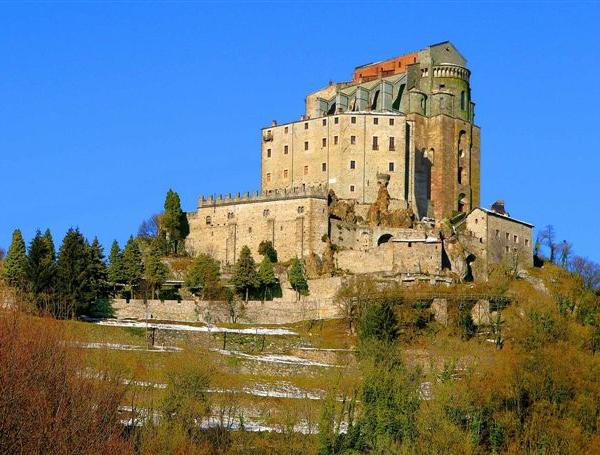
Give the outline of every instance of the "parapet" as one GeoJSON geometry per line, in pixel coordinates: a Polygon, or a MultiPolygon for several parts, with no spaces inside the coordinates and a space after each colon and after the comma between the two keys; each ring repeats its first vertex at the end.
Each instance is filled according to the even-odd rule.
{"type": "Polygon", "coordinates": [[[328,195],[328,191],[326,185],[316,185],[312,186],[306,186],[278,189],[262,192],[255,191],[251,193],[247,192],[242,194],[236,193],[232,196],[230,193],[223,195],[200,196],[198,200],[198,208],[220,206],[246,203],[265,202],[279,200],[309,198],[327,199],[328,195]]]}

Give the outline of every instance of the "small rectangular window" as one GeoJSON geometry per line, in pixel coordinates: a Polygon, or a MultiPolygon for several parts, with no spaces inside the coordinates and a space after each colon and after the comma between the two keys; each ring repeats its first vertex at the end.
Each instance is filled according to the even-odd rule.
{"type": "Polygon", "coordinates": [[[206,225],[211,225],[211,216],[206,216],[205,221],[206,225]]]}
{"type": "Polygon", "coordinates": [[[288,145],[285,145],[284,148],[284,154],[288,154],[288,145]]]}
{"type": "Polygon", "coordinates": [[[305,130],[308,129],[309,125],[308,122],[305,122],[304,124],[304,128],[305,130]]]}
{"type": "Polygon", "coordinates": [[[338,135],[334,136],[334,145],[337,145],[338,143],[338,136],[336,136],[338,135]]]}
{"type": "Polygon", "coordinates": [[[389,125],[392,126],[394,125],[394,120],[395,119],[391,118],[389,120],[389,125]]]}
{"type": "Polygon", "coordinates": [[[393,137],[389,137],[389,150],[391,151],[395,151],[395,138],[393,137]]]}
{"type": "Polygon", "coordinates": [[[516,235],[515,234],[513,239],[514,243],[518,243],[518,236],[516,235]]]}
{"type": "Polygon", "coordinates": [[[356,168],[356,164],[354,160],[351,160],[350,163],[350,169],[354,169],[356,168]]]}
{"type": "Polygon", "coordinates": [[[354,185],[350,185],[350,192],[354,192],[355,191],[355,187],[354,185]]]}
{"type": "Polygon", "coordinates": [[[340,118],[336,117],[334,119],[334,124],[338,124],[339,123],[339,119],[340,118]]]}
{"type": "Polygon", "coordinates": [[[271,175],[272,174],[268,173],[266,175],[266,181],[268,184],[271,180],[271,175]]]}
{"type": "Polygon", "coordinates": [[[298,213],[300,214],[304,213],[304,206],[299,206],[297,210],[298,213]]]}
{"type": "Polygon", "coordinates": [[[496,238],[500,237],[499,236],[500,231],[497,229],[496,228],[495,233],[496,238]]]}
{"type": "Polygon", "coordinates": [[[304,149],[306,152],[309,148],[309,144],[308,141],[305,141],[304,144],[304,149]]]}
{"type": "Polygon", "coordinates": [[[372,141],[372,148],[373,150],[377,150],[379,149],[378,144],[378,138],[377,136],[373,136],[372,141]]]}
{"type": "Polygon", "coordinates": [[[356,123],[356,117],[352,116],[351,119],[351,123],[354,124],[356,123]]]}
{"type": "Polygon", "coordinates": [[[288,133],[288,128],[286,125],[284,128],[284,133],[288,134],[286,133],[288,133]]]}
{"type": "Polygon", "coordinates": [[[267,158],[270,158],[271,156],[271,149],[269,149],[271,148],[267,149],[267,158]]]}
{"type": "Polygon", "coordinates": [[[286,178],[288,177],[288,170],[286,169],[284,169],[283,173],[283,177],[286,178]]]}
{"type": "Polygon", "coordinates": [[[270,212],[269,213],[269,209],[265,209],[264,211],[263,209],[263,217],[268,217],[270,212]]]}
{"type": "Polygon", "coordinates": [[[355,143],[356,145],[356,136],[351,136],[350,139],[350,143],[354,145],[355,143]]]}
{"type": "Polygon", "coordinates": [[[326,147],[327,143],[327,142],[326,138],[322,138],[322,147],[326,147]]]}
{"type": "Polygon", "coordinates": [[[525,239],[525,246],[529,246],[529,239],[525,239]]]}
{"type": "Polygon", "coordinates": [[[509,240],[510,235],[509,235],[508,231],[505,235],[506,235],[506,240],[509,240]]]}
{"type": "Polygon", "coordinates": [[[327,169],[327,167],[326,163],[322,163],[322,170],[324,173],[327,169]]]}
{"type": "Polygon", "coordinates": [[[304,175],[308,175],[309,168],[308,165],[305,165],[303,171],[304,171],[304,175]]]}
{"type": "Polygon", "coordinates": [[[322,120],[322,125],[325,126],[327,125],[327,120],[325,119],[322,120]]]}
{"type": "Polygon", "coordinates": [[[373,119],[373,123],[374,125],[378,125],[378,120],[380,120],[376,117],[374,118],[373,119]]]}
{"type": "Polygon", "coordinates": [[[389,162],[388,169],[391,172],[395,171],[394,170],[394,162],[389,162]]]}

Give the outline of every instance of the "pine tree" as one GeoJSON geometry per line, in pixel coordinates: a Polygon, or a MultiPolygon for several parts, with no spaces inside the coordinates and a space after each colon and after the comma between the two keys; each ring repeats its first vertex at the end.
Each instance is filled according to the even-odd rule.
{"type": "Polygon", "coordinates": [[[56,268],[56,285],[60,306],[57,310],[56,316],[61,317],[73,317],[87,311],[92,300],[93,294],[90,279],[90,255],[89,250],[90,246],[79,230],[71,228],[66,234],[59,250],[56,268]]]}
{"type": "Polygon", "coordinates": [[[17,229],[13,232],[11,245],[4,261],[3,275],[8,285],[21,290],[26,290],[28,283],[27,273],[28,267],[28,262],[25,243],[20,230],[17,229]]]}
{"type": "Polygon", "coordinates": [[[160,250],[156,242],[152,242],[145,257],[144,266],[144,278],[149,286],[150,286],[152,298],[155,298],[156,289],[162,285],[166,280],[169,273],[169,269],[162,261],[160,255],[160,250]]]}
{"type": "Polygon", "coordinates": [[[89,248],[90,261],[89,265],[90,269],[90,278],[92,294],[95,300],[106,298],[108,293],[108,281],[107,283],[108,273],[103,248],[97,238],[95,238],[89,248]]]}
{"type": "Polygon", "coordinates": [[[272,262],[266,254],[263,259],[259,265],[258,274],[261,285],[263,289],[263,300],[266,299],[266,295],[268,291],[270,292],[273,285],[277,284],[272,262]]]}
{"type": "Polygon", "coordinates": [[[41,309],[46,310],[49,306],[52,299],[56,280],[56,267],[54,246],[50,232],[48,229],[43,236],[39,230],[38,230],[29,247],[28,256],[28,265],[27,272],[29,284],[29,291],[35,304],[41,309]]]}
{"type": "Polygon", "coordinates": [[[108,267],[107,272],[108,281],[114,286],[119,283],[123,283],[126,281],[124,276],[123,269],[123,255],[117,240],[114,240],[111,246],[109,257],[109,263],[108,267]]]}
{"type": "Polygon", "coordinates": [[[251,252],[248,246],[243,246],[240,253],[240,256],[235,266],[235,270],[231,281],[239,292],[244,292],[246,303],[248,300],[250,289],[254,289],[260,287],[260,281],[256,269],[256,264],[251,254],[251,252]]]}
{"type": "Polygon", "coordinates": [[[304,267],[301,261],[296,257],[292,259],[290,267],[288,271],[288,278],[292,287],[297,293],[299,295],[308,295],[308,285],[305,274],[304,267]]]}
{"type": "Polygon", "coordinates": [[[278,260],[277,256],[277,252],[274,247],[272,241],[264,240],[260,242],[258,250],[259,254],[263,256],[268,257],[271,263],[276,263],[278,260]]]}
{"type": "Polygon", "coordinates": [[[144,270],[142,255],[137,242],[133,237],[130,237],[123,251],[122,259],[123,275],[126,283],[128,283],[132,298],[133,296],[133,290],[135,286],[138,286],[143,278],[144,270]]]}
{"type": "Polygon", "coordinates": [[[167,193],[164,205],[164,212],[161,218],[161,227],[165,232],[170,249],[176,256],[180,251],[180,243],[186,238],[189,233],[189,226],[186,215],[182,210],[179,195],[170,189],[167,193]]]}
{"type": "Polygon", "coordinates": [[[206,298],[211,299],[216,298],[221,290],[221,282],[220,265],[215,259],[205,254],[200,254],[193,262],[186,275],[185,284],[188,289],[193,292],[200,290],[202,301],[206,298]]]}

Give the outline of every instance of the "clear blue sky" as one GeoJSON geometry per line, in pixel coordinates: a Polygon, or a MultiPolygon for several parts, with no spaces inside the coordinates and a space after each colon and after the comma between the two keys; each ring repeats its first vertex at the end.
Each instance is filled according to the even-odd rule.
{"type": "Polygon", "coordinates": [[[304,95],[334,80],[347,80],[356,65],[401,54],[442,40],[451,40],[469,60],[477,122],[482,128],[482,202],[485,207],[502,197],[512,215],[538,225],[555,224],[559,240],[572,240],[577,253],[600,262],[599,172],[600,166],[600,7],[597,3],[489,2],[329,2],[325,3],[94,2],[0,2],[0,246],[9,247],[11,231],[19,226],[29,242],[36,229],[50,227],[58,245],[69,226],[78,226],[87,237],[97,236],[107,247],[115,237],[122,243],[146,217],[161,210],[167,189],[178,190],[185,210],[193,210],[200,194],[255,190],[259,188],[259,129],[274,120],[296,120],[303,110],[304,95]]]}

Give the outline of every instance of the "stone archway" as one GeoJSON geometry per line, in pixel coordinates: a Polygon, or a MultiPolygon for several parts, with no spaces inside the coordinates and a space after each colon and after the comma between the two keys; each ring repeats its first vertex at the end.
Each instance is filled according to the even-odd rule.
{"type": "Polygon", "coordinates": [[[380,236],[377,242],[378,247],[379,246],[390,241],[393,236],[392,235],[392,234],[387,233],[380,236]]]}

